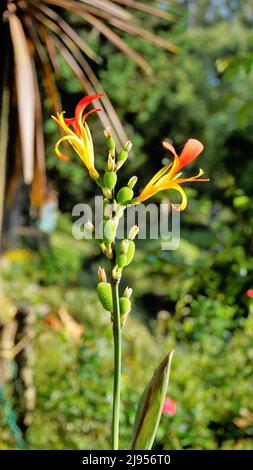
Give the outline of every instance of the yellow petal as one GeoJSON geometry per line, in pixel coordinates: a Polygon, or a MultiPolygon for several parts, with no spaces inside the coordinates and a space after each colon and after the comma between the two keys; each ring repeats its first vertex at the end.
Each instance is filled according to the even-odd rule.
{"type": "Polygon", "coordinates": [[[83,128],[83,131],[82,140],[84,147],[85,151],[86,165],[90,167],[94,167],[94,153],[93,142],[91,137],[90,130],[88,126],[85,121],[83,128]]]}
{"type": "Polygon", "coordinates": [[[172,165],[170,164],[171,167],[169,172],[160,178],[155,184],[160,186],[160,184],[162,184],[171,180],[178,170],[179,166],[180,166],[180,162],[178,157],[177,154],[174,154],[174,161],[172,165]]]}
{"type": "MultiPolygon", "coordinates": [[[[84,163],[85,163],[83,156],[83,148],[79,139],[74,135],[72,136],[69,135],[61,137],[55,144],[55,149],[56,155],[60,158],[64,158],[63,154],[60,152],[59,147],[60,144],[65,141],[68,141],[74,149],[78,154],[84,163]]],[[[67,158],[66,156],[65,159],[67,158]]]]}
{"type": "Polygon", "coordinates": [[[174,183],[174,181],[167,181],[169,182],[164,182],[163,184],[159,186],[159,191],[167,190],[169,189],[173,189],[179,192],[182,197],[182,199],[179,210],[182,211],[187,207],[187,197],[185,192],[183,188],[178,184],[174,183]]]}
{"type": "Polygon", "coordinates": [[[204,173],[205,172],[201,169],[200,169],[197,175],[192,177],[186,178],[176,178],[175,182],[176,181],[179,184],[187,182],[206,182],[210,180],[206,178],[200,178],[204,173]]]}
{"type": "Polygon", "coordinates": [[[137,203],[143,202],[148,199],[154,195],[161,190],[157,189],[153,186],[150,187],[146,186],[140,194],[135,198],[132,201],[133,204],[139,204],[137,203]]]}
{"type": "Polygon", "coordinates": [[[182,197],[182,199],[179,210],[182,211],[186,209],[187,205],[187,197],[185,192],[183,188],[178,184],[172,184],[169,189],[174,189],[178,191],[182,197]]]}
{"type": "Polygon", "coordinates": [[[52,115],[51,116],[51,117],[59,126],[63,128],[63,129],[66,133],[66,134],[75,136],[75,133],[69,128],[65,122],[64,117],[63,117],[65,112],[64,111],[59,114],[58,112],[56,117],[52,115]]]}

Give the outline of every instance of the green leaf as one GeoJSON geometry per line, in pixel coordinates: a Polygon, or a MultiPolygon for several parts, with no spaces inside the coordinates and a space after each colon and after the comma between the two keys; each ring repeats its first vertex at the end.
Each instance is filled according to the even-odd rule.
{"type": "Polygon", "coordinates": [[[132,450],[151,450],[158,428],[162,412],[167,390],[169,380],[170,368],[174,350],[169,353],[155,370],[151,379],[140,400],[137,410],[135,419],[133,439],[132,446],[132,450]]]}

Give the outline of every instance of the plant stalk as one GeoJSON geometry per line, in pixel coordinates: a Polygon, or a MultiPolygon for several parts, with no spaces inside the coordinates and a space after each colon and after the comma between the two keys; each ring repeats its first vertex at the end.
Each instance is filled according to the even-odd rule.
{"type": "Polygon", "coordinates": [[[113,327],[114,349],[114,377],[113,400],[113,406],[112,429],[112,444],[113,450],[118,450],[119,442],[119,430],[120,408],[121,377],[121,325],[120,318],[119,295],[119,280],[113,279],[112,272],[114,265],[113,259],[111,261],[111,281],[113,304],[113,327]]]}

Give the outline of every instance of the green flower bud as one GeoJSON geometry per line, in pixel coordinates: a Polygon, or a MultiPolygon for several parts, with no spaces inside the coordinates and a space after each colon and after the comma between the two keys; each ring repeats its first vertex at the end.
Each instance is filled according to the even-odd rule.
{"type": "Polygon", "coordinates": [[[131,240],[129,240],[128,250],[126,254],[127,257],[127,261],[126,266],[129,265],[133,258],[135,253],[135,243],[131,240]]]}
{"type": "Polygon", "coordinates": [[[116,203],[114,211],[115,212],[115,216],[119,219],[123,216],[125,208],[125,207],[120,204],[116,203]]]}
{"type": "Polygon", "coordinates": [[[128,153],[132,148],[132,143],[129,139],[125,144],[124,147],[124,151],[125,149],[128,153]]]}
{"type": "Polygon", "coordinates": [[[111,190],[115,187],[117,180],[117,176],[115,172],[111,171],[107,171],[104,176],[103,181],[104,181],[104,185],[105,187],[110,189],[111,190]]]}
{"type": "Polygon", "coordinates": [[[132,288],[126,287],[125,291],[124,289],[123,297],[125,297],[129,299],[130,299],[131,296],[133,291],[132,288]]]}
{"type": "Polygon", "coordinates": [[[97,286],[97,292],[100,302],[104,309],[110,312],[114,311],[113,310],[113,305],[112,292],[110,283],[104,282],[100,282],[97,286]]]}
{"type": "Polygon", "coordinates": [[[107,127],[104,131],[104,135],[107,140],[111,138],[112,136],[111,137],[111,132],[110,127],[107,127]]]}
{"type": "Polygon", "coordinates": [[[95,229],[93,224],[89,221],[84,224],[85,233],[85,237],[87,238],[91,238],[91,237],[93,238],[94,231],[95,229]]]}
{"type": "Polygon", "coordinates": [[[128,298],[124,297],[119,298],[120,312],[121,315],[125,315],[129,313],[131,309],[131,302],[128,298]]]}
{"type": "Polygon", "coordinates": [[[137,235],[139,231],[139,227],[136,225],[135,225],[132,227],[131,228],[128,235],[128,239],[130,240],[134,240],[137,235]]]}
{"type": "Polygon", "coordinates": [[[99,279],[102,283],[106,283],[107,281],[106,273],[103,267],[99,266],[98,271],[98,275],[99,279]]]}
{"type": "Polygon", "coordinates": [[[115,160],[109,153],[107,165],[108,171],[113,171],[115,167],[115,160]]]}
{"type": "Polygon", "coordinates": [[[100,238],[103,239],[104,243],[107,245],[108,245],[114,241],[116,236],[117,229],[117,225],[115,221],[116,220],[108,219],[110,220],[105,220],[101,223],[100,230],[100,238]]]}
{"type": "Polygon", "coordinates": [[[132,189],[128,187],[123,187],[118,191],[117,196],[117,201],[123,205],[126,205],[131,202],[132,199],[134,194],[132,189]]]}
{"type": "Polygon", "coordinates": [[[109,151],[110,150],[113,150],[114,152],[115,148],[115,141],[110,137],[107,142],[108,146],[109,151]]]}
{"type": "Polygon", "coordinates": [[[117,160],[119,161],[123,161],[123,162],[127,160],[128,156],[128,152],[127,151],[123,149],[124,150],[121,150],[117,156],[117,160]]]}
{"type": "Polygon", "coordinates": [[[112,195],[112,193],[110,189],[106,187],[103,187],[102,189],[103,195],[104,193],[105,198],[110,199],[111,199],[112,195]]]}
{"type": "Polygon", "coordinates": [[[120,253],[125,254],[127,253],[129,245],[129,241],[125,239],[123,240],[119,243],[118,248],[120,252],[120,253]]]}
{"type": "Polygon", "coordinates": [[[120,254],[117,258],[117,263],[120,268],[123,268],[127,263],[127,256],[124,254],[120,254]]]}
{"type": "Polygon", "coordinates": [[[127,255],[128,247],[129,243],[128,240],[122,240],[118,245],[116,249],[116,258],[118,266],[122,268],[123,267],[127,264],[127,258],[126,253],[127,255]]]}
{"type": "Polygon", "coordinates": [[[122,268],[117,265],[115,266],[114,267],[112,271],[112,275],[113,279],[118,280],[118,282],[121,278],[122,272],[122,268]]]}
{"type": "Polygon", "coordinates": [[[112,209],[112,204],[108,204],[104,206],[104,218],[106,219],[110,219],[112,217],[112,213],[113,207],[112,209]]]}
{"type": "Polygon", "coordinates": [[[133,188],[135,185],[138,179],[137,176],[132,176],[134,177],[131,177],[129,181],[127,186],[132,189],[133,189],[133,188]]]}

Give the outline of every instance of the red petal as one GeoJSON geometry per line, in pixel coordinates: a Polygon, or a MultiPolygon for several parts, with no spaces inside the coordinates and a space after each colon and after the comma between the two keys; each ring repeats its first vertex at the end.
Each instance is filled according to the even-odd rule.
{"type": "Polygon", "coordinates": [[[202,152],[204,147],[202,143],[195,139],[189,139],[186,143],[179,157],[180,162],[180,166],[179,169],[183,167],[192,161],[196,159],[201,152],[202,152]]]}
{"type": "Polygon", "coordinates": [[[101,97],[105,95],[103,94],[97,94],[95,95],[89,95],[80,100],[75,109],[75,118],[77,121],[82,118],[82,114],[84,110],[92,101],[101,97]]]}
{"type": "Polygon", "coordinates": [[[93,108],[93,109],[84,114],[83,114],[82,118],[82,122],[84,122],[86,120],[87,116],[95,112],[99,112],[103,110],[100,108],[93,108]]]}
{"type": "Polygon", "coordinates": [[[64,118],[64,119],[65,122],[68,126],[73,124],[76,119],[74,118],[64,118]]]}
{"type": "Polygon", "coordinates": [[[77,136],[80,136],[80,128],[78,122],[77,123],[76,118],[65,118],[64,120],[67,126],[70,126],[71,125],[74,131],[77,136]]]}

